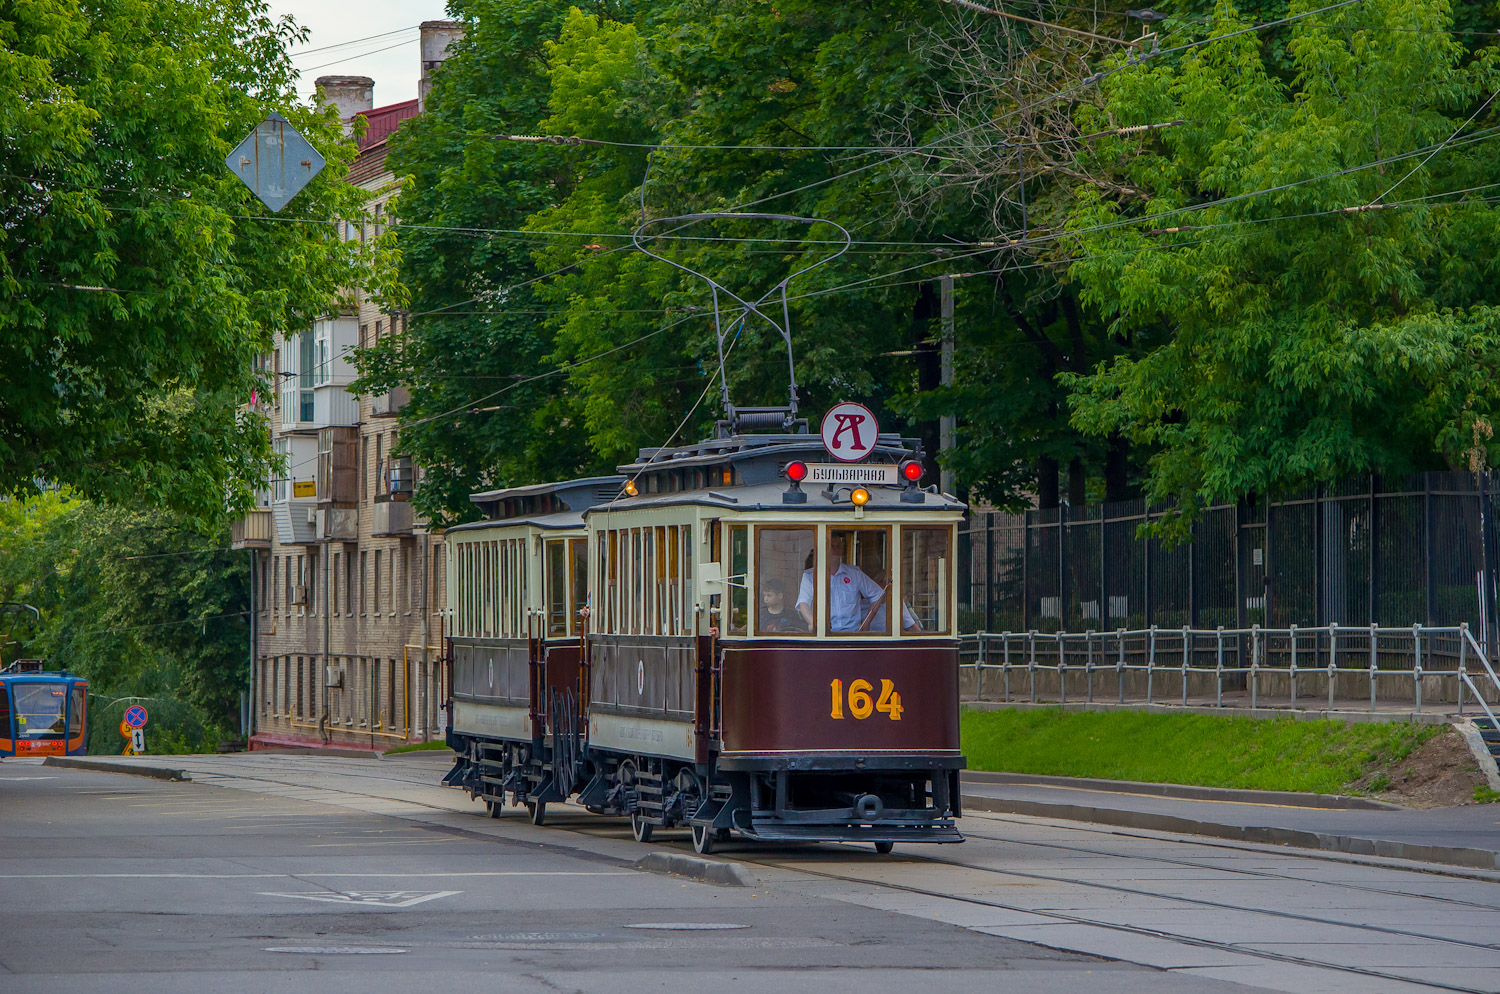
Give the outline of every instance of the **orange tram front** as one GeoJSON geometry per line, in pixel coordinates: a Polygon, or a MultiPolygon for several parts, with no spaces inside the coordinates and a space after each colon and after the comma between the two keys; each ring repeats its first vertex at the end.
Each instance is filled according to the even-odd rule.
{"type": "Polygon", "coordinates": [[[14,663],[0,674],[0,757],[13,757],[86,754],[86,712],[87,682],[81,678],[66,671],[45,671],[22,662],[14,663]]]}
{"type": "MultiPolygon", "coordinates": [[[[732,435],[681,448],[642,451],[617,496],[588,506],[567,545],[585,554],[551,556],[545,535],[519,548],[524,564],[449,542],[449,606],[454,615],[449,741],[459,758],[445,781],[486,799],[493,815],[508,798],[537,814],[539,801],[572,797],[595,813],[630,817],[636,839],[646,842],[657,828],[687,827],[699,853],[734,836],[775,841],[863,841],[886,853],[898,842],[962,842],[954,822],[960,813],[955,538],[963,504],[921,484],[919,454],[906,439],[880,434],[861,463],[832,468],[818,436],[789,433],[732,435]],[[497,690],[479,631],[502,614],[530,633],[528,670],[546,666],[550,646],[573,638],[562,614],[578,618],[577,723],[568,743],[521,720],[552,680],[510,680],[497,690]]],[[[505,507],[504,492],[482,498],[490,507],[505,507]]]]}

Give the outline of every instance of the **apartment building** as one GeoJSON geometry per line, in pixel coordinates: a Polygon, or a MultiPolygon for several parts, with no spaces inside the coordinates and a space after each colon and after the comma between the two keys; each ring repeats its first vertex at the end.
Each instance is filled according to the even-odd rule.
{"type": "MultiPolygon", "coordinates": [[[[443,569],[442,536],[414,512],[411,502],[421,471],[402,450],[396,417],[408,399],[404,388],[373,396],[352,393],[354,350],[405,332],[405,316],[385,311],[360,291],[347,310],[280,336],[276,351],[261,360],[278,388],[262,405],[270,420],[273,446],[286,468],[258,494],[257,508],[234,526],[233,548],[254,550],[253,661],[251,679],[251,748],[318,746],[381,749],[443,735],[443,569]]],[[[396,180],[386,165],[388,141],[403,120],[420,113],[434,71],[461,30],[452,21],[422,23],[419,98],[376,108],[371,78],[331,75],[317,79],[320,96],[352,127],[359,117],[366,123],[348,179],[367,193],[368,214],[340,226],[343,237],[368,243],[380,236],[396,180]]]]}

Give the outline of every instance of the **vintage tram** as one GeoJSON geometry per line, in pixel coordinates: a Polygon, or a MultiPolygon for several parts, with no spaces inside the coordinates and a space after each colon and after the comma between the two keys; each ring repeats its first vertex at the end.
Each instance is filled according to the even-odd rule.
{"type": "Polygon", "coordinates": [[[0,756],[15,756],[86,755],[87,681],[70,672],[44,670],[39,660],[19,660],[0,672],[0,756]]]}
{"type": "Polygon", "coordinates": [[[461,758],[444,782],[465,787],[485,801],[491,816],[498,816],[506,795],[527,808],[534,823],[542,824],[548,801],[562,801],[574,792],[574,779],[581,766],[580,610],[587,597],[587,559],[582,510],[618,495],[624,477],[601,477],[474,494],[471,499],[486,515],[485,520],[452,528],[446,536],[450,604],[458,605],[450,618],[448,739],[461,758]]]}
{"type": "Polygon", "coordinates": [[[450,743],[459,756],[446,781],[485,798],[493,815],[506,795],[539,816],[543,803],[571,795],[593,812],[629,816],[636,839],[646,842],[657,827],[687,826],[700,853],[733,834],[762,841],[866,841],[886,853],[898,842],[956,842],[960,800],[954,543],[962,504],[921,484],[920,454],[910,440],[879,434],[857,464],[829,466],[823,440],[798,423],[776,433],[728,432],[696,445],[643,451],[621,480],[594,480],[475,496],[491,519],[448,532],[450,610],[454,613],[450,743]],[[545,493],[569,504],[553,523],[525,503],[545,493]],[[553,565],[551,542],[567,543],[568,579],[553,565]]]}

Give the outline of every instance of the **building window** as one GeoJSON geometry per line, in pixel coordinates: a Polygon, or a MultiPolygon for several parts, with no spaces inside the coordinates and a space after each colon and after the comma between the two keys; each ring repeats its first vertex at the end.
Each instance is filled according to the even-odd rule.
{"type": "Polygon", "coordinates": [[[354,576],[355,556],[351,553],[345,553],[344,595],[345,611],[352,616],[354,609],[354,597],[355,585],[354,576]]]}
{"type": "Polygon", "coordinates": [[[330,584],[331,600],[330,608],[333,616],[338,616],[341,612],[341,600],[339,586],[337,579],[341,574],[340,563],[340,553],[334,552],[330,561],[330,565],[333,580],[330,584]]]}
{"type": "Polygon", "coordinates": [[[366,579],[368,566],[368,553],[362,550],[359,555],[359,611],[362,616],[368,614],[367,603],[367,583],[366,579]]]}
{"type": "Polygon", "coordinates": [[[381,609],[382,597],[381,583],[382,551],[377,549],[374,553],[374,564],[372,598],[372,612],[378,615],[381,609]]]}
{"type": "Polygon", "coordinates": [[[333,321],[319,321],[315,327],[312,381],[313,386],[322,386],[331,382],[333,367],[333,344],[332,339],[333,321]]]}
{"type": "Polygon", "coordinates": [[[385,588],[387,592],[386,606],[389,614],[393,616],[396,614],[396,592],[395,550],[388,550],[386,557],[386,568],[387,572],[385,588]]]}

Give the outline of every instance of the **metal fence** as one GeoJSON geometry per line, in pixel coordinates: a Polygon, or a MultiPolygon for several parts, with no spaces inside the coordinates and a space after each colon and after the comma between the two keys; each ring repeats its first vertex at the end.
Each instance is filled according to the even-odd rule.
{"type": "Polygon", "coordinates": [[[966,696],[980,701],[1081,702],[1143,700],[1147,703],[1293,709],[1325,706],[1330,712],[1361,709],[1421,712],[1436,705],[1443,711],[1473,709],[1494,720],[1500,697],[1500,677],[1468,626],[1432,628],[1353,627],[1332,625],[1314,628],[1164,629],[1040,633],[981,633],[963,639],[961,672],[966,696]]]}
{"type": "Polygon", "coordinates": [[[1494,645],[1495,478],[1490,473],[1428,473],[1399,478],[1347,481],[1271,500],[1253,499],[1207,509],[1193,524],[1189,541],[1173,544],[1142,536],[1142,526],[1164,513],[1137,500],[1076,508],[1062,507],[1016,514],[974,513],[959,537],[961,630],[1071,632],[1186,628],[1198,630],[1343,626],[1452,627],[1468,623],[1482,647],[1494,645]]]}

